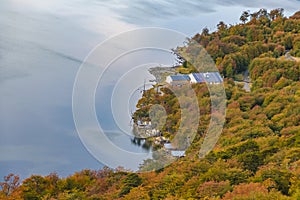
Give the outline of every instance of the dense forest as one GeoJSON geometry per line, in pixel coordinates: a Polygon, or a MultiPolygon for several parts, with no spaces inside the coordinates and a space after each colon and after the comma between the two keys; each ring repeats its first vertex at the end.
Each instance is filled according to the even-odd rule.
{"type": "MultiPolygon", "coordinates": [[[[205,135],[210,118],[210,96],[206,84],[196,84],[192,86],[197,95],[200,107],[201,117],[197,134],[186,155],[170,165],[157,171],[143,172],[156,161],[146,160],[139,174],[120,169],[110,169],[106,167],[98,171],[90,170],[84,170],[63,179],[54,173],[47,176],[34,175],[21,182],[18,176],[13,174],[6,176],[0,184],[0,199],[26,199],[30,200],[39,199],[168,199],[246,199],[300,199],[300,65],[300,11],[289,17],[283,16],[283,9],[276,9],[269,11],[262,9],[257,12],[251,13],[244,11],[240,17],[241,23],[234,25],[228,25],[223,22],[218,23],[216,32],[211,32],[206,28],[192,38],[204,47],[215,62],[224,79],[227,101],[226,122],[221,136],[212,152],[203,158],[199,159],[199,149],[205,135]],[[251,92],[244,91],[241,81],[247,71],[251,80],[251,92]]],[[[154,88],[145,92],[137,105],[138,109],[134,116],[147,118],[150,107],[141,105],[161,104],[165,108],[168,114],[163,134],[172,139],[180,123],[180,108],[172,91],[167,88],[162,88],[163,94],[158,96],[154,88]]],[[[182,64],[177,70],[182,73],[189,73],[196,69],[184,60],[182,64]]],[[[180,48],[189,49],[189,45],[180,48]]]]}

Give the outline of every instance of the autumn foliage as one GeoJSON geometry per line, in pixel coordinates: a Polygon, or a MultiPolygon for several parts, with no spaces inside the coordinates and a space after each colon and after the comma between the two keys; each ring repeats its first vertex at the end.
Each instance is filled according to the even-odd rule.
{"type": "MultiPolygon", "coordinates": [[[[201,114],[197,135],[187,151],[185,157],[158,171],[135,173],[110,169],[106,167],[98,171],[92,170],[84,170],[67,177],[59,177],[56,173],[45,176],[34,175],[20,182],[18,176],[11,174],[5,177],[0,184],[0,199],[26,199],[30,200],[51,199],[88,199],[92,200],[101,199],[222,199],[226,200],[261,199],[300,199],[300,79],[300,63],[297,59],[300,55],[300,11],[289,18],[285,17],[281,8],[269,11],[262,9],[254,13],[244,12],[241,17],[241,24],[228,26],[223,21],[218,24],[218,30],[210,34],[207,28],[192,38],[199,43],[210,53],[220,71],[225,78],[224,83],[227,99],[226,122],[221,136],[215,148],[204,159],[199,159],[198,153],[207,129],[210,118],[210,99],[209,92],[205,84],[192,85],[197,95],[201,114]],[[251,92],[246,92],[243,88],[243,83],[236,82],[248,69],[251,80],[251,92]]],[[[139,110],[135,113],[133,117],[148,118],[151,104],[160,104],[165,107],[167,114],[166,124],[163,128],[163,134],[172,139],[179,126],[181,113],[178,102],[170,89],[162,88],[164,95],[157,95],[154,89],[147,90],[138,105],[139,110]]],[[[193,70],[189,64],[183,62],[182,69],[193,70]]],[[[141,169],[149,167],[152,163],[148,160],[141,169]]]]}

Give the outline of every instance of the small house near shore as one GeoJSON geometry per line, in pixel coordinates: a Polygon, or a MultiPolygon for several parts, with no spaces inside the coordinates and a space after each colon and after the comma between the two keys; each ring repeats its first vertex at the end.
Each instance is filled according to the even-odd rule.
{"type": "Polygon", "coordinates": [[[219,84],[223,82],[223,78],[221,76],[219,72],[205,72],[207,73],[203,73],[205,81],[208,83],[213,84],[219,84]]]}
{"type": "Polygon", "coordinates": [[[179,75],[172,75],[167,77],[166,80],[167,83],[173,86],[180,86],[186,84],[204,83],[213,84],[219,84],[223,82],[223,78],[221,76],[219,72],[206,72],[204,73],[192,73],[188,75],[181,74],[179,75]]]}
{"type": "Polygon", "coordinates": [[[190,81],[190,77],[187,75],[169,75],[171,76],[167,76],[166,81],[169,84],[173,86],[180,86],[186,84],[188,84],[190,81]]]}
{"type": "Polygon", "coordinates": [[[202,73],[193,73],[189,74],[190,79],[190,83],[205,83],[205,81],[204,77],[202,73]]]}
{"type": "Polygon", "coordinates": [[[185,157],[185,151],[177,150],[172,150],[171,153],[172,156],[175,157],[182,158],[180,157],[185,157]]]}

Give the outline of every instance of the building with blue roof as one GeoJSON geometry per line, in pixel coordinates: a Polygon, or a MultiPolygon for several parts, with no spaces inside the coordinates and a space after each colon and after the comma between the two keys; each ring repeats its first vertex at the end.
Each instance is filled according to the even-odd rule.
{"type": "Polygon", "coordinates": [[[192,83],[202,83],[215,84],[219,84],[223,82],[223,78],[221,76],[219,72],[206,72],[204,73],[192,73],[189,75],[191,84],[192,83]]]}
{"type": "Polygon", "coordinates": [[[204,75],[203,77],[202,73],[192,73],[188,76],[190,77],[190,82],[193,83],[204,83],[205,82],[204,75]]]}
{"type": "Polygon", "coordinates": [[[171,85],[174,86],[179,86],[185,84],[192,83],[190,84],[197,83],[202,83],[215,84],[219,84],[223,82],[223,78],[221,76],[219,72],[206,72],[204,73],[192,73],[188,75],[182,75],[184,74],[176,75],[171,75],[166,78],[166,82],[171,85]]]}
{"type": "Polygon", "coordinates": [[[181,85],[190,83],[190,77],[188,75],[184,75],[180,74],[181,75],[173,75],[167,76],[166,81],[169,84],[175,86],[179,86],[181,85]]]}

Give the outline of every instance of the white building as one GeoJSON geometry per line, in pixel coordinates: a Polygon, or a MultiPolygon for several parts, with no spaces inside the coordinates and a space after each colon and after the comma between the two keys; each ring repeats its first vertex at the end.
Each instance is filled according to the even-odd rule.
{"type": "Polygon", "coordinates": [[[221,76],[219,72],[207,72],[203,73],[192,73],[188,75],[182,75],[184,74],[176,75],[166,76],[166,82],[171,85],[174,86],[178,86],[190,83],[192,84],[197,83],[198,83],[219,84],[223,82],[223,78],[221,76]]]}
{"type": "Polygon", "coordinates": [[[193,73],[189,74],[191,84],[192,83],[205,83],[205,82],[209,84],[219,84],[223,82],[223,80],[219,72],[207,72],[203,73],[193,73]]]}
{"type": "Polygon", "coordinates": [[[190,83],[204,83],[205,81],[205,80],[202,73],[193,73],[189,74],[190,79],[190,83]]]}
{"type": "Polygon", "coordinates": [[[185,157],[185,151],[176,150],[172,150],[171,153],[172,156],[175,157],[180,157],[178,158],[182,157],[185,157]]]}
{"type": "Polygon", "coordinates": [[[190,77],[187,75],[169,75],[171,76],[167,76],[166,81],[169,84],[173,86],[179,86],[184,84],[188,84],[190,81],[190,77]]]}

